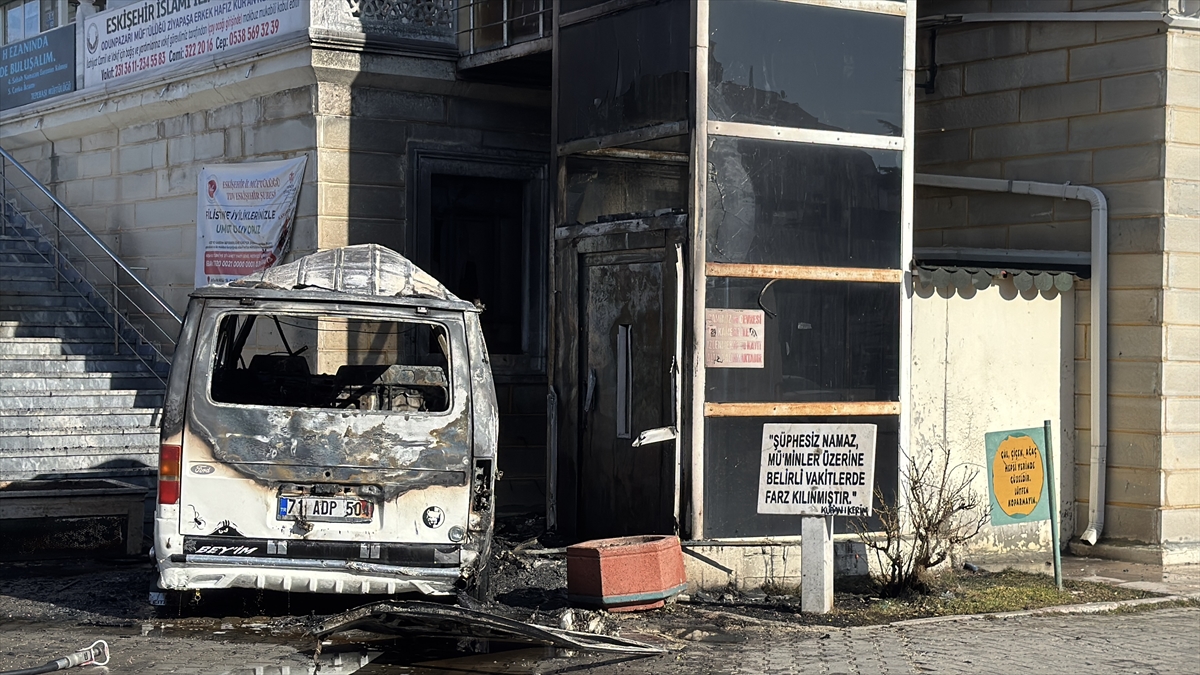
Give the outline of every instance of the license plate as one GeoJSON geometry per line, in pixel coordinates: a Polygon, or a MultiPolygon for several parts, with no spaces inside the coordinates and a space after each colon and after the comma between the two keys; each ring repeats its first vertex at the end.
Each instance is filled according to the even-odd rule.
{"type": "Polygon", "coordinates": [[[278,497],[277,520],[303,520],[313,522],[371,522],[375,505],[368,500],[345,498],[317,497],[278,497]]]}

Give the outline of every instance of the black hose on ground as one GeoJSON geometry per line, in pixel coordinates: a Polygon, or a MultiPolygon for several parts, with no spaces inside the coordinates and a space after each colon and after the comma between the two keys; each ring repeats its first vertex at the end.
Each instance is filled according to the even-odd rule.
{"type": "Polygon", "coordinates": [[[107,643],[102,640],[98,640],[89,647],[75,652],[37,667],[14,670],[0,671],[0,675],[37,675],[59,671],[81,665],[107,665],[109,658],[109,651],[107,643]]]}

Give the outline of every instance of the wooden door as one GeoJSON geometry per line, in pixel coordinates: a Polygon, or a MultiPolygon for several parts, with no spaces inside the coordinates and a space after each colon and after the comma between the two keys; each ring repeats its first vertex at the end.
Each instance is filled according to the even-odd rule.
{"type": "Polygon", "coordinates": [[[667,297],[665,276],[670,273],[664,248],[586,254],[579,260],[581,329],[579,381],[583,390],[579,420],[581,534],[587,538],[673,532],[674,445],[666,442],[633,448],[632,442],[644,430],[672,425],[671,366],[673,335],[671,299],[667,297]]]}

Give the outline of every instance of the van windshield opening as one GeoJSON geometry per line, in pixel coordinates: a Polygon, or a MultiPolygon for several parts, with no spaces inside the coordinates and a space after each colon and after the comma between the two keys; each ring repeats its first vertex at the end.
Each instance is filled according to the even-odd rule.
{"type": "Polygon", "coordinates": [[[215,342],[210,395],[218,403],[309,408],[413,412],[446,412],[450,406],[449,335],[441,324],[305,314],[229,312],[220,319],[215,342]]]}

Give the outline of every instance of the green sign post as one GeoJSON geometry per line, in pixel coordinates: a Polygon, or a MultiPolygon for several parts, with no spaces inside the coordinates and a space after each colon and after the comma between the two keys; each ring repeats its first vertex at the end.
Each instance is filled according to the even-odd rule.
{"type": "Polygon", "coordinates": [[[985,435],[986,459],[989,487],[991,525],[998,526],[1050,520],[1053,540],[1055,580],[1058,588],[1062,588],[1061,569],[1060,537],[1051,444],[1051,422],[1047,420],[1042,428],[1035,428],[990,432],[985,435]]]}

